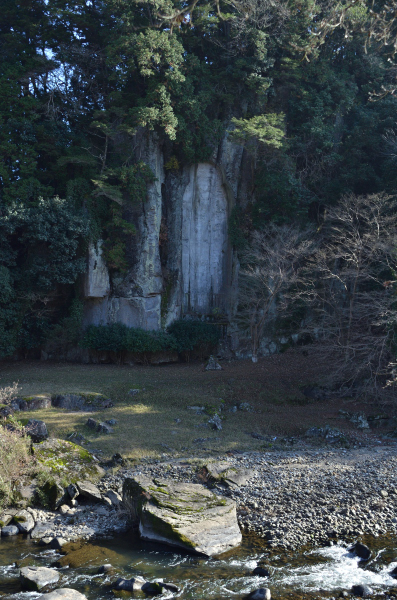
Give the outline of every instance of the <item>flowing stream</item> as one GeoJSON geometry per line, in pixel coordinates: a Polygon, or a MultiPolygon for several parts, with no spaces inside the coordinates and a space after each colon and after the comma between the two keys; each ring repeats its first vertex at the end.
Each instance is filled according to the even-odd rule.
{"type": "MultiPolygon", "coordinates": [[[[250,536],[245,536],[241,548],[219,558],[205,559],[181,553],[152,544],[142,542],[131,534],[124,534],[115,538],[89,543],[78,543],[70,545],[67,556],[63,557],[55,551],[41,547],[20,535],[12,538],[0,538],[0,599],[33,600],[42,594],[31,592],[21,592],[18,576],[20,566],[50,566],[58,559],[69,565],[60,569],[61,577],[58,587],[71,587],[84,593],[89,600],[109,600],[116,597],[131,597],[127,592],[112,592],[110,584],[120,576],[128,578],[139,575],[150,581],[160,578],[178,585],[181,591],[177,594],[167,592],[156,598],[169,599],[176,597],[185,600],[218,600],[235,598],[239,600],[251,591],[260,587],[270,587],[273,598],[322,598],[337,597],[342,590],[350,591],[352,585],[365,584],[372,588],[375,594],[387,594],[392,588],[397,589],[397,581],[388,574],[397,564],[397,540],[390,537],[369,538],[365,540],[373,551],[373,558],[364,565],[352,554],[348,552],[346,544],[337,544],[332,546],[289,555],[285,553],[269,553],[263,540],[250,536]],[[260,560],[270,567],[271,576],[268,580],[250,574],[260,560]],[[98,566],[111,562],[115,571],[109,575],[97,575],[98,566]]],[[[134,597],[146,597],[141,592],[135,592],[134,597]]]]}

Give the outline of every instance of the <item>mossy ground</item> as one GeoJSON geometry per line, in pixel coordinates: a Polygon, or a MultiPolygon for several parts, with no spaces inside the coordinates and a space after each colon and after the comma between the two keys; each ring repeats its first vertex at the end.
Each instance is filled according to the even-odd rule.
{"type": "Polygon", "coordinates": [[[373,409],[368,405],[353,404],[351,400],[314,401],[304,396],[301,390],[308,385],[319,384],[328,367],[319,363],[315,353],[304,354],[298,349],[289,350],[283,354],[262,359],[255,365],[249,360],[222,362],[223,371],[205,371],[200,363],[150,366],[84,365],[61,363],[47,363],[38,361],[1,363],[3,386],[19,380],[23,396],[68,393],[93,395],[102,394],[114,402],[114,408],[84,413],[52,408],[24,413],[23,417],[45,420],[51,437],[65,438],[75,430],[90,441],[88,449],[100,450],[103,458],[111,457],[116,451],[129,458],[158,457],[164,453],[176,456],[205,456],[224,451],[271,449],[273,442],[252,437],[252,433],[262,436],[277,437],[276,445],[281,437],[301,434],[310,427],[329,425],[340,429],[353,427],[337,415],[340,408],[351,411],[363,410],[368,414],[373,409]],[[118,422],[112,435],[97,433],[84,426],[89,416],[99,421],[115,418],[118,422]],[[213,431],[208,425],[209,414],[197,415],[187,406],[204,406],[207,412],[218,411],[222,405],[222,431],[213,431]],[[253,407],[253,412],[228,412],[231,407],[246,401],[253,407]],[[134,397],[127,393],[131,389],[141,389],[134,397]]]}

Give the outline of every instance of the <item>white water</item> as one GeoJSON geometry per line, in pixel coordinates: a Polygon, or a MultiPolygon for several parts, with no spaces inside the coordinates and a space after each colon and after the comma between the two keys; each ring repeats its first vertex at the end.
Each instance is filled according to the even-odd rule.
{"type": "Polygon", "coordinates": [[[351,586],[360,584],[367,585],[374,590],[380,590],[396,585],[396,580],[388,574],[397,565],[397,561],[382,567],[378,572],[371,570],[371,562],[363,568],[363,562],[353,554],[348,552],[347,548],[341,545],[336,545],[316,550],[310,553],[313,556],[324,557],[328,561],[303,566],[292,569],[285,567],[276,569],[273,576],[278,588],[287,587],[307,591],[323,590],[331,592],[340,589],[350,590],[351,586]]]}
{"type": "MultiPolygon", "coordinates": [[[[385,555],[381,549],[374,558],[365,565],[342,544],[315,550],[288,558],[283,555],[269,557],[265,552],[251,550],[248,546],[226,560],[202,559],[140,544],[127,538],[109,541],[112,564],[118,567],[117,575],[107,578],[96,574],[98,566],[108,560],[103,554],[104,546],[98,546],[98,555],[94,552],[89,561],[80,567],[62,570],[62,587],[72,587],[87,595],[88,600],[107,600],[114,597],[108,585],[120,575],[127,578],[136,575],[141,575],[151,581],[160,578],[177,584],[180,588],[178,595],[167,592],[157,598],[164,600],[179,598],[183,600],[224,600],[232,598],[239,600],[247,593],[260,587],[270,587],[273,597],[281,599],[285,593],[312,594],[323,592],[324,596],[336,594],[341,590],[350,591],[352,585],[365,584],[376,593],[386,592],[389,587],[396,587],[397,581],[389,575],[390,571],[397,566],[397,554],[394,543],[387,539],[387,547],[381,543],[377,548],[385,548],[385,555]],[[250,575],[258,562],[265,559],[269,563],[271,574],[269,579],[250,575]]],[[[22,540],[15,547],[7,540],[0,542],[0,560],[0,593],[3,584],[6,594],[5,599],[22,600],[34,600],[41,595],[36,593],[20,593],[18,582],[19,570],[9,563],[24,556],[29,564],[49,566],[56,556],[55,551],[41,550],[30,543],[24,546],[22,540]]]]}

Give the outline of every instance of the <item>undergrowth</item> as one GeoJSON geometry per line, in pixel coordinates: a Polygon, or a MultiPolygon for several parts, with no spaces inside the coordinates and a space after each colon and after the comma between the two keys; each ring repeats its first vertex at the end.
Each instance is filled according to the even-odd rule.
{"type": "Polygon", "coordinates": [[[24,477],[32,474],[35,469],[35,462],[30,450],[31,442],[29,438],[25,436],[22,428],[16,424],[12,424],[12,430],[5,427],[0,427],[0,508],[8,506],[14,503],[18,498],[17,488],[21,481],[24,477]]]}

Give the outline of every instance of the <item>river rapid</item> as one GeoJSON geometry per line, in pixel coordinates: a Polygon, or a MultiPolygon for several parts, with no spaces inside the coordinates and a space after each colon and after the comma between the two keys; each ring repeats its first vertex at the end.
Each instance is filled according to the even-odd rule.
{"type": "MultiPolygon", "coordinates": [[[[166,592],[157,597],[163,599],[180,598],[184,600],[220,600],[233,598],[240,599],[253,590],[262,587],[270,587],[273,598],[299,598],[306,599],[339,597],[342,591],[350,592],[352,585],[362,584],[371,587],[374,596],[391,597],[397,595],[397,580],[390,575],[390,571],[397,566],[397,539],[386,536],[364,539],[373,552],[373,559],[364,564],[349,550],[346,543],[339,543],[329,546],[292,553],[270,551],[263,539],[250,535],[246,535],[240,548],[219,558],[205,559],[171,550],[166,547],[142,542],[129,532],[107,540],[71,544],[67,549],[69,566],[60,569],[61,579],[56,587],[70,587],[84,593],[89,600],[108,600],[118,597],[130,597],[129,593],[112,592],[111,585],[119,576],[130,578],[139,575],[151,581],[159,578],[177,585],[181,590],[177,593],[166,592]],[[265,563],[270,571],[270,578],[262,578],[250,574],[259,562],[265,563]],[[105,575],[98,575],[98,569],[101,565],[110,563],[115,570],[105,575]]],[[[34,600],[40,597],[40,593],[20,591],[19,568],[26,565],[50,566],[61,557],[56,551],[43,548],[26,538],[19,536],[12,538],[2,538],[0,542],[0,597],[4,600],[34,600]]],[[[146,597],[141,592],[135,592],[134,597],[146,597]]]]}

